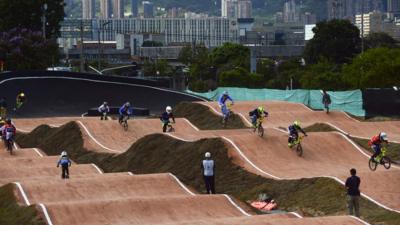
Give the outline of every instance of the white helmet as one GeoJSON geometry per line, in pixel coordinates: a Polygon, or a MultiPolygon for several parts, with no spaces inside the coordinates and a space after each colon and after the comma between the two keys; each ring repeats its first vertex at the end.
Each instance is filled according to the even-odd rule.
{"type": "Polygon", "coordinates": [[[228,96],[226,95],[228,95],[228,91],[224,91],[223,94],[224,95],[228,96]]]}
{"type": "Polygon", "coordinates": [[[64,150],[61,154],[61,157],[63,157],[67,156],[67,152],[65,151],[64,150]]]}
{"type": "Polygon", "coordinates": [[[206,158],[210,158],[211,157],[211,153],[210,152],[206,152],[205,155],[206,158]]]}
{"type": "Polygon", "coordinates": [[[381,132],[380,135],[380,139],[384,141],[388,141],[388,138],[386,133],[385,132],[381,132]]]}
{"type": "Polygon", "coordinates": [[[106,101],[102,103],[105,105],[109,105],[108,104],[106,101]]]}
{"type": "Polygon", "coordinates": [[[172,107],[171,106],[167,106],[166,108],[166,112],[170,113],[171,111],[172,113],[172,107]]]}

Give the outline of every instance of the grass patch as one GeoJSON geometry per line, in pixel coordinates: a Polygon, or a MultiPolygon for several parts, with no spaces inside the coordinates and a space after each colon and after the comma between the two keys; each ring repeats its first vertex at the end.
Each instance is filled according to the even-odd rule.
{"type": "MultiPolygon", "coordinates": [[[[228,151],[223,141],[219,138],[205,139],[194,142],[184,142],[159,134],[154,134],[146,136],[136,142],[125,152],[118,155],[112,154],[91,152],[83,148],[83,142],[79,126],[73,121],[59,128],[51,128],[47,126],[40,126],[29,134],[18,134],[17,141],[20,146],[25,148],[38,147],[50,155],[58,155],[63,150],[67,150],[72,159],[79,163],[95,163],[106,172],[124,172],[129,171],[139,174],[170,172],[174,174],[183,182],[199,192],[204,193],[203,181],[200,170],[200,163],[205,152],[209,150],[216,161],[216,192],[229,194],[244,202],[256,199],[259,193],[264,193],[273,198],[278,202],[280,209],[290,211],[298,211],[308,216],[339,215],[346,215],[345,191],[342,185],[331,179],[325,178],[317,178],[281,181],[270,179],[250,173],[232,162],[232,159],[228,157],[228,151]]],[[[362,199],[361,204],[361,213],[363,218],[371,223],[382,222],[389,224],[396,224],[400,219],[400,214],[391,212],[379,207],[372,202],[362,199]]],[[[73,176],[73,166],[71,172],[73,176]]]]}
{"type": "Polygon", "coordinates": [[[17,202],[17,200],[14,194],[14,188],[13,184],[8,184],[0,187],[0,224],[9,225],[22,225],[20,224],[29,225],[44,225],[46,224],[40,217],[34,205],[28,207],[26,206],[20,206],[17,202]]]}
{"type": "Polygon", "coordinates": [[[312,125],[305,128],[303,129],[307,132],[331,132],[338,131],[327,124],[323,123],[316,123],[312,125]]]}
{"type": "Polygon", "coordinates": [[[177,117],[182,117],[186,118],[197,127],[202,130],[210,130],[233,129],[238,129],[247,128],[240,117],[235,113],[228,122],[226,127],[224,128],[222,124],[222,117],[217,115],[210,110],[207,106],[198,103],[186,102],[182,102],[174,107],[174,115],[177,117]]]}
{"type": "MultiPolygon", "coordinates": [[[[393,162],[398,163],[400,162],[400,144],[394,143],[390,143],[387,147],[387,155],[393,162]]],[[[352,137],[351,138],[351,139],[366,150],[372,153],[374,152],[368,144],[368,141],[370,140],[358,138],[352,137]]]]}

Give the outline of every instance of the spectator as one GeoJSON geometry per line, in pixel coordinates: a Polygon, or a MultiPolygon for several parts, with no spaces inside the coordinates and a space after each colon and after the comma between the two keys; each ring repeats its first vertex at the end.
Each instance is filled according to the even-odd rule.
{"type": "Polygon", "coordinates": [[[202,162],[201,166],[202,172],[204,178],[207,194],[215,194],[215,188],[214,184],[215,180],[215,165],[214,160],[211,159],[211,154],[210,152],[206,152],[205,154],[205,158],[202,162]]]}
{"type": "Polygon", "coordinates": [[[356,174],[356,169],[352,168],[350,171],[351,176],[346,180],[345,186],[347,190],[347,199],[348,205],[349,215],[353,215],[353,210],[354,208],[355,215],[356,217],[360,217],[359,208],[359,204],[360,192],[359,187],[360,183],[360,179],[356,174]]]}
{"type": "Polygon", "coordinates": [[[323,90],[322,98],[322,102],[326,110],[326,113],[329,113],[329,105],[331,104],[331,100],[330,95],[325,91],[327,90],[323,90]]]}

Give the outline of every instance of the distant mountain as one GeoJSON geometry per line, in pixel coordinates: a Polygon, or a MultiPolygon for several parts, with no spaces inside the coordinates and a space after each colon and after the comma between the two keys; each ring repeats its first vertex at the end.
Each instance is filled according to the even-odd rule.
{"type": "MultiPolygon", "coordinates": [[[[220,15],[221,0],[149,0],[154,3],[156,7],[162,7],[166,8],[179,7],[195,12],[203,12],[216,16],[220,15]]],[[[283,5],[286,0],[252,0],[253,6],[253,11],[255,16],[260,17],[267,18],[271,18],[275,13],[283,10],[283,5]]],[[[303,11],[307,11],[313,13],[317,15],[318,20],[326,19],[327,10],[326,8],[327,4],[327,0],[296,0],[302,7],[303,11]]],[[[65,11],[68,16],[72,15],[74,17],[80,17],[82,9],[81,4],[82,0],[65,0],[67,5],[65,11]]],[[[99,6],[99,0],[96,0],[96,8],[100,7],[99,6]]],[[[126,4],[130,4],[130,0],[125,0],[126,4]]]]}

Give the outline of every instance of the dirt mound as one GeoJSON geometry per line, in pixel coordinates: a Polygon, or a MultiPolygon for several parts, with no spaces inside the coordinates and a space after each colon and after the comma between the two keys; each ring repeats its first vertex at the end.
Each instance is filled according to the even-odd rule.
{"type": "Polygon", "coordinates": [[[175,106],[174,111],[174,115],[177,117],[182,117],[186,118],[197,127],[202,130],[210,130],[233,129],[238,129],[247,128],[243,122],[240,117],[236,114],[233,115],[232,119],[229,120],[226,127],[223,127],[221,122],[222,118],[214,113],[210,111],[210,109],[206,106],[198,103],[186,102],[182,102],[175,106]]]}
{"type": "MultiPolygon", "coordinates": [[[[39,147],[49,155],[59,154],[63,150],[67,150],[74,161],[81,163],[96,163],[106,172],[117,172],[130,171],[137,174],[159,173],[170,172],[176,175],[179,179],[199,192],[204,192],[203,181],[200,170],[200,163],[205,152],[209,150],[216,161],[216,185],[217,193],[223,193],[230,194],[243,201],[255,199],[259,193],[266,193],[277,201],[281,209],[291,211],[295,210],[311,216],[336,215],[346,215],[346,197],[344,187],[330,178],[317,178],[293,180],[277,180],[269,179],[250,173],[232,162],[228,155],[228,150],[222,140],[218,138],[210,139],[204,139],[194,142],[183,142],[161,134],[148,135],[140,139],[131,146],[128,151],[118,155],[92,152],[83,148],[83,142],[79,126],[75,123],[71,122],[59,128],[51,128],[44,126],[39,127],[29,134],[19,134],[16,141],[23,147],[39,147]]],[[[400,219],[400,215],[385,210],[364,199],[360,202],[363,206],[363,213],[369,222],[380,222],[384,221],[388,224],[396,224],[400,219]]]]}
{"type": "Polygon", "coordinates": [[[29,225],[45,225],[46,223],[39,217],[38,212],[35,208],[36,206],[33,205],[28,207],[24,206],[20,206],[17,202],[17,200],[14,194],[14,188],[13,184],[10,184],[0,187],[0,224],[15,225],[22,225],[20,224],[29,225]]]}

